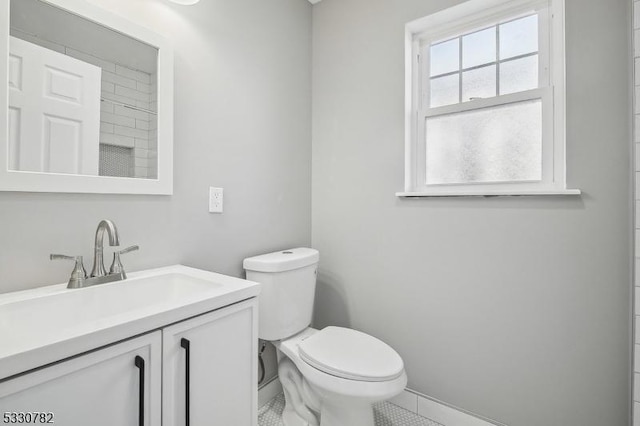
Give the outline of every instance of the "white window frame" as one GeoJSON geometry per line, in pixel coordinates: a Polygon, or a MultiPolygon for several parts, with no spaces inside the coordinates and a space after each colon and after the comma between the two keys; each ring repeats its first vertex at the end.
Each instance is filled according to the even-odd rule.
{"type": "Polygon", "coordinates": [[[566,133],[564,0],[472,0],[407,24],[405,42],[406,57],[405,118],[405,190],[396,194],[401,197],[486,195],[578,195],[580,190],[566,188],[566,160],[565,147],[566,133]],[[426,184],[426,118],[475,110],[541,98],[543,111],[542,180],[531,182],[515,182],[444,184],[426,184]],[[430,66],[428,53],[430,45],[527,15],[534,11],[538,13],[540,25],[539,42],[539,88],[521,92],[431,108],[428,104],[429,88],[423,87],[423,82],[428,81],[430,66]]]}

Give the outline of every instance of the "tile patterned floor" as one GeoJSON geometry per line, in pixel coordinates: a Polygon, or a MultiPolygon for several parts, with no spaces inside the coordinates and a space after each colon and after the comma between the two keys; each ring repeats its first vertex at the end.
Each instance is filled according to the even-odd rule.
{"type": "MultiPolygon", "coordinates": [[[[376,426],[444,426],[434,421],[420,416],[409,411],[387,402],[378,403],[374,408],[374,413],[376,426]]],[[[280,394],[259,409],[258,418],[258,426],[283,426],[281,419],[281,415],[284,408],[284,395],[280,394]]]]}

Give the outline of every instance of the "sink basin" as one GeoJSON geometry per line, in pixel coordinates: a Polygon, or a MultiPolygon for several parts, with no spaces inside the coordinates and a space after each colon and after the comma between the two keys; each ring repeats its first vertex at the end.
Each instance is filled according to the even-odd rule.
{"type": "Polygon", "coordinates": [[[0,295],[0,380],[25,371],[139,334],[255,296],[259,293],[259,284],[236,278],[177,265],[170,267],[133,273],[126,280],[79,289],[67,289],[65,283],[26,291],[0,295]]]}

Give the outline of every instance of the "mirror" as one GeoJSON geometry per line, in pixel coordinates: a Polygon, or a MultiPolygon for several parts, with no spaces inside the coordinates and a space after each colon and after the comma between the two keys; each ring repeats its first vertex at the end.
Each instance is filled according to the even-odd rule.
{"type": "Polygon", "coordinates": [[[3,57],[7,62],[3,98],[7,107],[0,128],[4,137],[0,143],[1,152],[0,189],[21,191],[171,194],[172,184],[172,53],[160,36],[106,11],[79,0],[10,0],[8,10],[3,11],[9,21],[9,30],[2,34],[7,40],[3,57]]]}
{"type": "Polygon", "coordinates": [[[10,0],[9,82],[9,166],[10,170],[156,179],[157,175],[157,107],[156,102],[157,52],[156,48],[38,0],[10,0]]]}

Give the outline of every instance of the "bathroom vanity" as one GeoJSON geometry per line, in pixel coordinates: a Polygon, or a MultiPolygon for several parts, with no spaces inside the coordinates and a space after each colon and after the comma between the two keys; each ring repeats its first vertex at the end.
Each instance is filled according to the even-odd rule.
{"type": "Polygon", "coordinates": [[[69,291],[64,284],[0,295],[0,415],[6,423],[50,423],[70,426],[235,425],[255,425],[257,417],[257,298],[260,284],[180,265],[130,274],[128,280],[69,291]]]}

